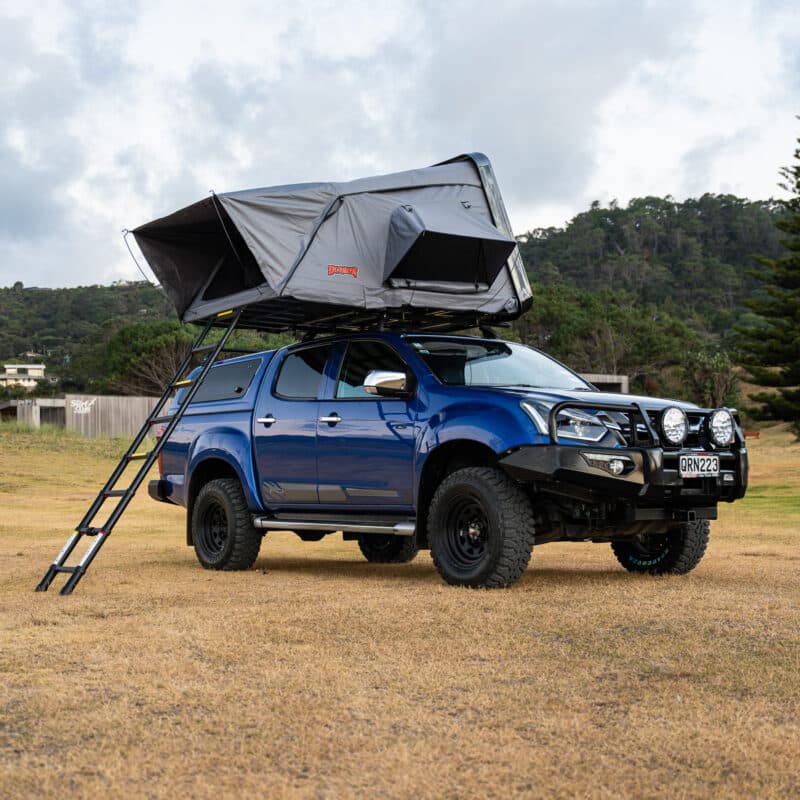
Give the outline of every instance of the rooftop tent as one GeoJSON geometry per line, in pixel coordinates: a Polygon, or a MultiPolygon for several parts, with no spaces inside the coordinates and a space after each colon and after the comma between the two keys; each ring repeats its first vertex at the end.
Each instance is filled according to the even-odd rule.
{"type": "Polygon", "coordinates": [[[442,328],[518,317],[530,304],[530,289],[489,161],[478,153],[426,168],[343,183],[295,184],[215,195],[132,231],[145,257],[184,321],[198,321],[230,308],[244,308],[239,325],[268,331],[353,329],[376,324],[442,328]]]}

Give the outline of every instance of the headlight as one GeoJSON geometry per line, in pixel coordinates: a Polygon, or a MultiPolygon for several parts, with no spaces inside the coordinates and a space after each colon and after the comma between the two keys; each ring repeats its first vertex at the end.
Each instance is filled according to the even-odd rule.
{"type": "Polygon", "coordinates": [[[558,413],[556,421],[558,437],[570,438],[582,441],[597,442],[606,436],[608,430],[604,424],[593,417],[573,409],[564,409],[558,413]]]}
{"type": "Polygon", "coordinates": [[[731,413],[725,409],[718,409],[711,414],[708,421],[708,428],[711,440],[718,446],[725,447],[731,444],[734,438],[734,422],[731,413]]]}
{"type": "Polygon", "coordinates": [[[661,418],[661,430],[665,438],[671,445],[678,446],[684,442],[688,433],[688,421],[685,414],[680,408],[674,407],[670,407],[663,412],[661,418]]]}
{"type": "MultiPolygon", "coordinates": [[[[574,409],[567,408],[559,412],[556,419],[558,438],[566,438],[595,443],[600,441],[609,433],[609,429],[597,418],[574,409]]],[[[551,409],[545,404],[523,401],[520,406],[534,423],[539,433],[545,435],[549,435],[547,420],[551,409]]]]}

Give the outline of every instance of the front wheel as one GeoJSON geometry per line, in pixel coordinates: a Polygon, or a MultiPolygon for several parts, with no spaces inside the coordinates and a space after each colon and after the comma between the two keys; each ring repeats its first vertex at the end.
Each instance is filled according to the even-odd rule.
{"type": "Polygon", "coordinates": [[[253,527],[240,483],[234,479],[217,479],[209,482],[202,487],[195,501],[192,514],[192,530],[194,547],[198,560],[204,568],[220,570],[244,570],[250,568],[257,558],[262,538],[260,531],[253,527]]]}
{"type": "Polygon", "coordinates": [[[372,563],[407,563],[413,560],[419,552],[415,536],[397,536],[389,534],[366,534],[358,536],[358,545],[366,560],[372,563]]]}
{"type": "Polygon", "coordinates": [[[669,574],[685,574],[692,570],[701,560],[706,550],[709,538],[710,526],[706,519],[683,524],[663,534],[645,534],[633,540],[617,541],[611,544],[614,554],[625,569],[631,572],[656,575],[669,574]]]}
{"type": "Polygon", "coordinates": [[[449,584],[489,588],[509,586],[518,580],[527,568],[534,543],[534,519],[530,501],[522,489],[500,470],[486,467],[472,467],[454,471],[440,484],[431,502],[428,519],[428,536],[433,561],[442,578],[449,584]]]}

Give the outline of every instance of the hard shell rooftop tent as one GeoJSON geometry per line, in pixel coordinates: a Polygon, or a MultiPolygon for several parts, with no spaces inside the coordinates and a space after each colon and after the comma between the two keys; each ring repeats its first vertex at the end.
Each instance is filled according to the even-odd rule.
{"type": "Polygon", "coordinates": [[[217,194],[132,231],[142,252],[184,321],[205,320],[229,308],[243,309],[239,325],[266,331],[300,330],[321,331],[357,329],[375,325],[449,329],[518,317],[530,304],[531,292],[489,160],[481,154],[473,154],[425,168],[342,183],[308,183],[217,194]]]}

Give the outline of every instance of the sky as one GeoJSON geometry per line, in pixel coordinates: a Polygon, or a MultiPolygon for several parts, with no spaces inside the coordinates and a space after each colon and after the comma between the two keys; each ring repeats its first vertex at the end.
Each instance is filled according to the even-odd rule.
{"type": "Polygon", "coordinates": [[[800,8],[797,0],[737,0],[706,2],[611,0],[448,1],[232,0],[222,3],[133,0],[123,3],[0,0],[0,286],[75,286],[140,278],[120,233],[216,192],[305,181],[341,180],[420,167],[466,152],[481,151],[490,156],[517,235],[538,227],[561,226],[595,200],[626,203],[633,197],[669,194],[679,200],[713,191],[758,199],[781,196],[779,169],[790,163],[800,128],[800,8]]]}

